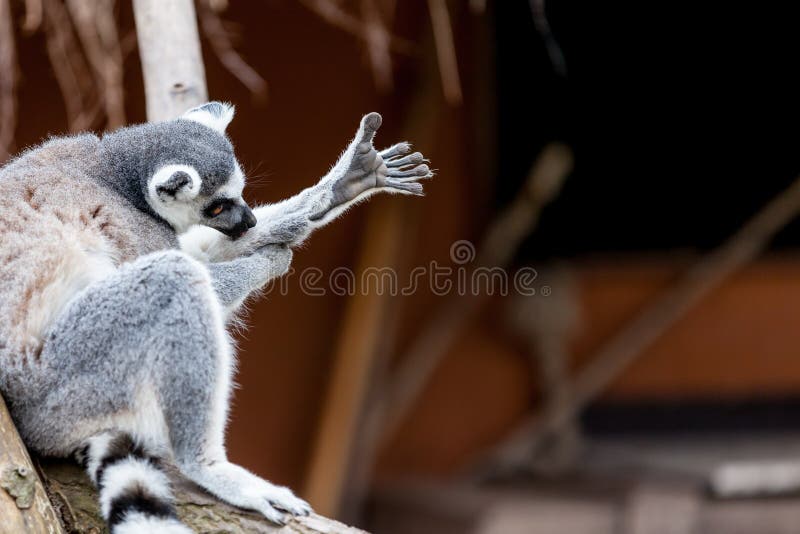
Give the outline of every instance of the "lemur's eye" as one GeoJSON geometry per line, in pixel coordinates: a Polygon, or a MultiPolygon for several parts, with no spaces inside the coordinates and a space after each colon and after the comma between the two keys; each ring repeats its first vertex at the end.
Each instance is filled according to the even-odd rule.
{"type": "Polygon", "coordinates": [[[204,210],[207,217],[214,217],[218,216],[231,206],[232,202],[230,199],[222,199],[216,201],[211,204],[204,210]]]}

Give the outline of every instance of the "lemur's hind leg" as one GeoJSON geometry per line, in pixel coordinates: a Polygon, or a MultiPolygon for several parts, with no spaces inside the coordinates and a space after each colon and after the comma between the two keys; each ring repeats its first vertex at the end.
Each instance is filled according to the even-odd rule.
{"type": "Polygon", "coordinates": [[[41,358],[63,381],[54,391],[63,392],[45,400],[42,409],[69,425],[80,412],[78,444],[102,430],[132,433],[137,442],[163,446],[182,473],[228,503],[258,511],[275,522],[283,522],[282,509],[296,514],[308,514],[309,506],[285,488],[277,487],[228,462],[223,443],[234,363],[232,349],[224,327],[221,301],[235,301],[271,273],[272,256],[254,258],[235,269],[224,269],[213,272],[181,252],[169,251],[146,256],[119,269],[117,273],[89,287],[69,307],[50,334],[41,358]],[[252,272],[241,272],[248,265],[252,272]],[[73,405],[63,404],[68,398],[73,405]]]}

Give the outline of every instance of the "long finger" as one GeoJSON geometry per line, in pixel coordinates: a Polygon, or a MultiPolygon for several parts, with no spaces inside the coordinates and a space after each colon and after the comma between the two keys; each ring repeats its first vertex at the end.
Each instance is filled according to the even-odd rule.
{"type": "Polygon", "coordinates": [[[416,167],[409,169],[405,170],[401,170],[396,168],[389,168],[387,175],[391,177],[401,178],[408,177],[420,177],[425,176],[430,173],[430,169],[427,165],[423,164],[416,167]]]}
{"type": "Polygon", "coordinates": [[[400,193],[409,194],[420,196],[424,196],[423,186],[416,182],[402,182],[397,180],[389,179],[386,183],[386,187],[400,193]]]}
{"type": "Polygon", "coordinates": [[[407,156],[400,158],[385,160],[384,161],[388,167],[401,167],[412,164],[418,164],[426,162],[426,160],[420,152],[416,152],[407,156]]]}
{"type": "Polygon", "coordinates": [[[385,160],[389,159],[396,156],[403,155],[407,154],[411,152],[411,145],[406,142],[402,142],[394,145],[380,152],[380,156],[385,160]]]}

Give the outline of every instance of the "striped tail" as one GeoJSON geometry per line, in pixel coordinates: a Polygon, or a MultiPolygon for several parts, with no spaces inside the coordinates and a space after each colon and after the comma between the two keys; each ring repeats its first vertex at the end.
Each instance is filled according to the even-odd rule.
{"type": "Polygon", "coordinates": [[[99,490],[101,511],[112,534],[189,534],[193,532],[178,520],[172,503],[173,499],[168,479],[161,466],[159,459],[149,454],[126,433],[103,433],[89,439],[75,455],[99,490]]]}

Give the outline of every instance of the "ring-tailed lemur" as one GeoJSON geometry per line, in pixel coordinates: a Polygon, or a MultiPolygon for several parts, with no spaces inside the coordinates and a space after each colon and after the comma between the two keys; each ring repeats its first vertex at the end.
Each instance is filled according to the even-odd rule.
{"type": "Polygon", "coordinates": [[[246,181],[224,130],[234,115],[232,106],[213,102],[191,110],[177,120],[127,127],[99,138],[90,134],[53,139],[20,155],[0,170],[0,386],[24,441],[40,454],[65,456],[75,454],[100,490],[101,509],[113,533],[184,533],[190,531],[176,519],[170,489],[159,462],[172,461],[185,476],[232,505],[255,510],[279,524],[287,514],[308,514],[311,508],[286,488],[275,486],[227,460],[223,439],[235,362],[225,324],[245,299],[271,279],[286,272],[292,257],[291,247],[303,241],[314,227],[327,223],[354,203],[378,191],[422,194],[418,180],[432,175],[422,156],[403,142],[379,153],[371,143],[382,119],[375,112],[364,117],[355,138],[333,168],[318,184],[285,201],[251,210],[240,196],[246,181]]]}

